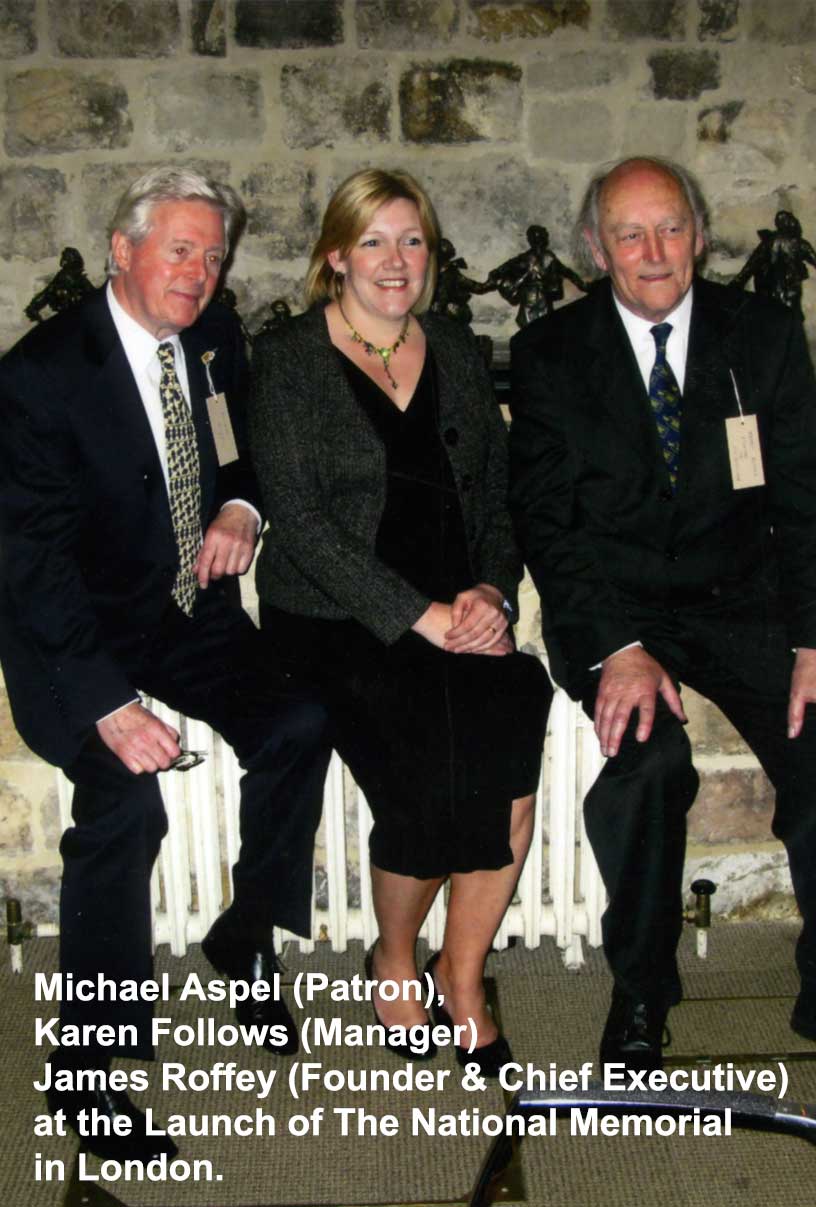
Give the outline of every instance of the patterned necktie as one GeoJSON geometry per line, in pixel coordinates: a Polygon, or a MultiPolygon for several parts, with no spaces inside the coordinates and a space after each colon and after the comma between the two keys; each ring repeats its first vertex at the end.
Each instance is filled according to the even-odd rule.
{"type": "Polygon", "coordinates": [[[650,328],[656,347],[656,356],[649,380],[649,399],[655,419],[663,456],[668,469],[672,490],[676,489],[679,460],[679,433],[682,397],[676,378],[666,358],[666,344],[673,325],[663,323],[650,328]]]}
{"type": "Polygon", "coordinates": [[[192,613],[197,587],[193,568],[201,543],[200,504],[200,469],[195,431],[190,410],[185,400],[176,373],[173,343],[165,342],[158,345],[157,354],[162,369],[159,387],[165,426],[170,510],[179,556],[179,569],[171,594],[179,607],[189,617],[192,613]]]}

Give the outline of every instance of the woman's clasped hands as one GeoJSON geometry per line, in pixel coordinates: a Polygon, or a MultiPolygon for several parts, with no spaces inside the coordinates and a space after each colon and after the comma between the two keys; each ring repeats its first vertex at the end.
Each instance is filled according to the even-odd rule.
{"type": "Polygon", "coordinates": [[[512,652],[514,647],[508,629],[508,618],[504,609],[502,593],[491,584],[481,583],[456,595],[451,605],[434,601],[413,626],[415,632],[441,649],[455,654],[472,653],[499,656],[512,652]]]}

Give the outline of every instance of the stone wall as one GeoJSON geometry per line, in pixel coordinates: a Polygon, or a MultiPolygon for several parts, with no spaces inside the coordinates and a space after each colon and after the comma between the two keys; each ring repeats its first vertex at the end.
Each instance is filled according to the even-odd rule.
{"type": "MultiPolygon", "coordinates": [[[[229,277],[250,328],[260,325],[269,300],[284,295],[296,309],[308,251],[329,191],[348,172],[366,164],[405,165],[428,185],[449,238],[477,277],[524,247],[523,230],[533,221],[548,225],[554,249],[568,259],[571,216],[591,168],[622,153],[655,152],[679,158],[699,174],[710,201],[714,231],[707,272],[725,277],[737,270],[778,208],[792,209],[816,242],[816,1],[807,0],[0,0],[0,348],[8,347],[27,327],[22,307],[54,272],[64,244],[81,249],[90,279],[101,282],[106,244],[105,221],[125,183],[153,163],[190,161],[235,184],[247,202],[250,220],[229,277]]],[[[715,710],[694,698],[688,702],[703,784],[693,821],[690,867],[726,881],[718,902],[735,908],[785,890],[784,859],[768,834],[770,792],[753,759],[715,710]]],[[[25,753],[5,708],[0,713],[0,869],[6,889],[21,893],[30,915],[52,919],[58,871],[56,801],[51,772],[25,753]]],[[[511,311],[489,296],[475,301],[476,328],[504,339],[514,330],[511,311]]],[[[808,333],[816,335],[816,284],[804,285],[808,333]]],[[[529,597],[523,637],[536,643],[535,598],[529,597]]]]}

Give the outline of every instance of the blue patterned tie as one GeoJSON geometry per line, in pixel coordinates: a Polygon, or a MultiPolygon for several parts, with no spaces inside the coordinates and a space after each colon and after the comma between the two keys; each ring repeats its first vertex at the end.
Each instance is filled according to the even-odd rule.
{"type": "Polygon", "coordinates": [[[200,502],[200,474],[197,444],[193,420],[176,374],[174,346],[170,341],[158,345],[157,354],[161,367],[160,391],[165,427],[171,517],[179,554],[179,569],[172,591],[173,599],[185,614],[192,615],[198,585],[193,568],[201,543],[200,502]]]}
{"type": "Polygon", "coordinates": [[[682,396],[675,376],[666,358],[666,344],[673,325],[663,323],[650,328],[656,347],[656,355],[649,382],[649,399],[655,419],[663,456],[668,469],[672,490],[676,489],[679,460],[679,434],[682,396]]]}

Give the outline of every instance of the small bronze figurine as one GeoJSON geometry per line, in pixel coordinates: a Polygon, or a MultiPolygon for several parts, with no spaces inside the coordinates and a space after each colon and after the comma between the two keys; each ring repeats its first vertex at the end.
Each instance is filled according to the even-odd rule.
{"type": "Polygon", "coordinates": [[[489,273],[487,281],[489,288],[496,289],[504,300],[518,308],[516,323],[520,328],[537,318],[552,313],[555,303],[564,297],[563,281],[568,278],[580,291],[587,292],[587,285],[570,267],[562,263],[549,248],[549,234],[546,228],[531,224],[526,233],[530,249],[513,257],[489,273]]]}
{"type": "Polygon", "coordinates": [[[291,308],[285,299],[279,298],[269,304],[270,314],[264,321],[256,334],[274,330],[292,318],[291,308]]]}
{"type": "Polygon", "coordinates": [[[731,282],[732,286],[742,288],[753,278],[755,292],[779,301],[803,318],[801,303],[802,282],[808,278],[807,263],[816,268],[816,253],[810,243],[802,237],[802,229],[798,220],[790,211],[780,210],[775,217],[775,231],[763,229],[757,231],[760,241],[737,276],[731,282]]]}
{"type": "Polygon", "coordinates": [[[83,257],[74,247],[64,247],[60,257],[60,267],[52,279],[34,296],[25,309],[25,315],[32,322],[42,321],[42,310],[49,308],[54,314],[62,311],[77,303],[94,288],[85,273],[83,257]]]}
{"type": "Polygon", "coordinates": [[[473,295],[487,293],[494,287],[486,282],[478,282],[466,276],[462,270],[469,267],[463,257],[457,257],[455,246],[446,238],[442,238],[439,243],[438,256],[438,276],[433,300],[430,307],[431,311],[467,324],[472,322],[473,316],[469,303],[473,295]]]}

